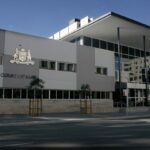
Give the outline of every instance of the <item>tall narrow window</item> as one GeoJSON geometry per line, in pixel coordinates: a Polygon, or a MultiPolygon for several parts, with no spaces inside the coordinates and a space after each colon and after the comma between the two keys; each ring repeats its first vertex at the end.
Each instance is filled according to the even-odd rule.
{"type": "Polygon", "coordinates": [[[13,98],[20,98],[20,89],[13,89],[13,98]]]}
{"type": "Polygon", "coordinates": [[[0,89],[0,98],[3,98],[3,89],[0,89]]]}
{"type": "Polygon", "coordinates": [[[48,61],[42,60],[40,63],[40,68],[44,69],[48,69],[48,61]]]}
{"type": "Polygon", "coordinates": [[[56,70],[56,62],[52,61],[50,61],[49,64],[49,69],[52,70],[56,70]]]}
{"type": "Polygon", "coordinates": [[[91,38],[88,37],[84,37],[84,45],[89,46],[91,46],[91,38]]]}
{"type": "Polygon", "coordinates": [[[105,41],[100,41],[101,45],[100,43],[102,49],[107,49],[107,45],[105,41]]]}
{"type": "Polygon", "coordinates": [[[64,71],[65,69],[65,64],[63,63],[59,63],[58,66],[58,70],[60,71],[64,71]]]}
{"type": "Polygon", "coordinates": [[[93,41],[92,44],[93,47],[99,48],[99,40],[95,39],[91,40],[93,41]]]}
{"type": "Polygon", "coordinates": [[[3,56],[0,56],[0,65],[2,65],[3,60],[3,56]]]}

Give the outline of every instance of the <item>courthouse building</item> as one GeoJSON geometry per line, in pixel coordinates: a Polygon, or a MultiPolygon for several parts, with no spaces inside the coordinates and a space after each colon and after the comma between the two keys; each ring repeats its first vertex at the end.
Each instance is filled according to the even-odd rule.
{"type": "Polygon", "coordinates": [[[91,89],[91,99],[106,99],[117,101],[122,100],[122,104],[126,105],[126,97],[129,101],[129,105],[133,106],[136,105],[144,105],[144,101],[149,98],[149,92],[148,73],[150,50],[150,44],[149,40],[150,32],[150,26],[144,24],[112,12],[111,12],[95,19],[87,17],[80,19],[76,18],[70,21],[68,26],[48,38],[39,37],[0,29],[0,98],[3,99],[27,99],[32,98],[35,96],[34,92],[43,94],[38,94],[39,98],[41,95],[43,99],[80,99],[79,90],[83,84],[89,84],[91,89]],[[45,87],[41,91],[28,89],[28,87],[34,75],[45,81],[45,87]]]}

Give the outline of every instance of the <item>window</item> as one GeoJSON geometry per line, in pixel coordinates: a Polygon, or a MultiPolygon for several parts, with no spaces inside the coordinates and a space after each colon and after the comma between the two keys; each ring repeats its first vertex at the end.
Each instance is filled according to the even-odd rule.
{"type": "Polygon", "coordinates": [[[51,99],[56,99],[56,90],[51,90],[50,93],[51,91],[50,96],[51,99]]]}
{"type": "Polygon", "coordinates": [[[100,41],[101,45],[100,43],[102,49],[106,49],[107,48],[106,43],[105,41],[100,41]]]}
{"type": "Polygon", "coordinates": [[[74,99],[74,91],[70,91],[70,99],[74,99]]]}
{"type": "Polygon", "coordinates": [[[64,91],[64,99],[68,99],[69,97],[69,92],[68,91],[64,91]]]}
{"type": "Polygon", "coordinates": [[[91,46],[91,38],[88,37],[84,37],[84,45],[89,46],[91,46]]]}
{"type": "Polygon", "coordinates": [[[108,92],[106,92],[106,99],[110,99],[110,93],[108,92]]]}
{"type": "Polygon", "coordinates": [[[44,69],[48,69],[48,61],[45,61],[43,59],[40,63],[40,68],[44,69]]]}
{"type": "Polygon", "coordinates": [[[101,74],[101,68],[99,67],[96,68],[96,73],[99,74],[101,74]]]}
{"type": "Polygon", "coordinates": [[[0,56],[0,65],[2,65],[3,60],[3,56],[0,56]]]}
{"type": "Polygon", "coordinates": [[[74,65],[72,64],[67,64],[67,71],[74,72],[74,65]]]}
{"type": "Polygon", "coordinates": [[[133,48],[129,48],[129,55],[135,56],[134,55],[134,49],[133,48]]]}
{"type": "Polygon", "coordinates": [[[124,46],[120,47],[122,48],[122,54],[124,54],[128,55],[128,47],[124,46]]]}
{"type": "Polygon", "coordinates": [[[23,99],[27,98],[27,93],[26,89],[22,89],[21,92],[21,98],[25,98],[23,99]]]}
{"type": "Polygon", "coordinates": [[[107,75],[107,68],[103,68],[103,74],[106,75],[107,75]]]}
{"type": "Polygon", "coordinates": [[[43,90],[43,99],[49,99],[49,90],[43,90]]]}
{"type": "Polygon", "coordinates": [[[93,91],[92,94],[92,99],[96,99],[96,92],[93,91]]]}
{"type": "Polygon", "coordinates": [[[63,92],[59,90],[57,92],[57,99],[62,99],[63,97],[63,92]]]}
{"type": "Polygon", "coordinates": [[[100,92],[97,92],[97,99],[100,99],[100,92]]]}
{"type": "Polygon", "coordinates": [[[108,43],[108,50],[114,51],[114,44],[113,43],[109,43],[108,41],[107,45],[108,43]]]}
{"type": "Polygon", "coordinates": [[[60,71],[64,71],[65,69],[65,64],[63,63],[59,63],[58,66],[58,70],[60,71]]]}
{"type": "Polygon", "coordinates": [[[144,51],[141,51],[141,57],[144,57],[144,51]]]}
{"type": "Polygon", "coordinates": [[[75,99],[79,99],[80,95],[79,91],[75,91],[75,99]]]}
{"type": "Polygon", "coordinates": [[[4,92],[4,98],[12,98],[12,89],[5,89],[4,92]]]}
{"type": "Polygon", "coordinates": [[[99,40],[95,39],[94,38],[92,43],[93,45],[91,46],[98,48],[99,48],[99,40]]]}
{"type": "Polygon", "coordinates": [[[35,91],[31,89],[29,89],[28,92],[28,98],[34,98],[34,93],[35,91]]]}
{"type": "Polygon", "coordinates": [[[0,89],[0,98],[3,98],[3,89],[0,89]]]}
{"type": "Polygon", "coordinates": [[[42,90],[38,89],[36,89],[35,92],[35,98],[40,98],[41,100],[42,96],[42,90]]]}
{"type": "Polygon", "coordinates": [[[13,89],[13,98],[20,98],[20,89],[13,89]]]}
{"type": "Polygon", "coordinates": [[[96,67],[96,73],[99,74],[103,75],[107,75],[107,68],[100,67],[96,67]]]}
{"type": "Polygon", "coordinates": [[[56,62],[52,61],[50,61],[49,64],[49,69],[52,70],[56,70],[56,62]]]}
{"type": "Polygon", "coordinates": [[[105,92],[101,92],[101,99],[105,99],[105,92]]]}
{"type": "Polygon", "coordinates": [[[119,53],[118,52],[118,46],[119,45],[115,44],[115,52],[119,53]]]}
{"type": "Polygon", "coordinates": [[[140,50],[136,49],[135,50],[135,55],[138,57],[140,57],[140,50]]]}

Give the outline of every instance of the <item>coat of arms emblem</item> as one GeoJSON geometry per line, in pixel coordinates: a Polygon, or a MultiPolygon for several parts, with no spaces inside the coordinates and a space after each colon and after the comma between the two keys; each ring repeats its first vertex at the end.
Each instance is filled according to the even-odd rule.
{"type": "Polygon", "coordinates": [[[27,50],[26,50],[22,48],[20,49],[16,48],[15,53],[13,56],[14,59],[9,61],[12,63],[23,64],[27,64],[27,65],[31,64],[34,65],[34,61],[31,60],[31,54],[29,49],[27,50]]]}

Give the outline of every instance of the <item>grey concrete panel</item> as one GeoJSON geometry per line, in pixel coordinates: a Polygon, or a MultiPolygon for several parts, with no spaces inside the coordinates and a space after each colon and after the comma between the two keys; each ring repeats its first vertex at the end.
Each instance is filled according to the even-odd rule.
{"type": "Polygon", "coordinates": [[[36,63],[33,65],[18,64],[14,63],[15,64],[10,63],[10,60],[14,59],[13,58],[13,57],[9,55],[5,55],[4,58],[4,64],[3,69],[4,77],[0,76],[0,78],[3,78],[3,87],[11,87],[16,88],[14,87],[23,88],[28,87],[32,79],[29,77],[33,76],[37,76],[38,78],[39,74],[39,64],[38,60],[34,59],[32,60],[36,63]]]}
{"type": "Polygon", "coordinates": [[[13,32],[6,31],[5,44],[5,54],[12,55],[13,55],[15,50],[19,45],[20,43],[22,46],[22,48],[31,50],[31,54],[33,58],[45,59],[50,60],[56,60],[60,61],[76,63],[76,44],[69,43],[67,42],[51,40],[46,38],[42,38],[29,35],[22,34],[13,32]]]}
{"type": "MultiPolygon", "coordinates": [[[[84,46],[78,46],[77,49],[77,88],[80,89],[82,84],[89,84],[91,88],[91,90],[102,91],[114,91],[114,87],[115,81],[114,77],[110,76],[106,76],[98,75],[95,73],[95,49],[90,47],[84,46]]],[[[107,62],[107,57],[106,60],[107,62]]]]}
{"type": "Polygon", "coordinates": [[[5,31],[0,29],[0,55],[3,55],[4,51],[5,39],[5,31]]]}

